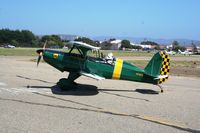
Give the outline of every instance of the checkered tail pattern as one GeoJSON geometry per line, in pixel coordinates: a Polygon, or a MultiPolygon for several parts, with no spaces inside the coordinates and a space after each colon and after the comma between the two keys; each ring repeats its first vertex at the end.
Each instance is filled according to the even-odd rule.
{"type": "Polygon", "coordinates": [[[164,82],[168,79],[169,75],[170,65],[170,61],[169,63],[170,59],[169,56],[165,51],[161,51],[160,54],[162,58],[162,65],[160,71],[160,75],[162,76],[166,75],[164,76],[168,75],[166,76],[168,77],[160,78],[158,83],[160,84],[164,82]]]}

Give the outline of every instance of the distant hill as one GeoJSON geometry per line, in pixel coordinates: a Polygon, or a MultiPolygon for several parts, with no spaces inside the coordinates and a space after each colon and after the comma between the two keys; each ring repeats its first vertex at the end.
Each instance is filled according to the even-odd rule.
{"type": "MultiPolygon", "coordinates": [[[[68,40],[72,41],[76,39],[78,36],[76,35],[72,35],[68,34],[70,35],[66,34],[56,34],[63,40],[68,40]]],[[[40,38],[43,38],[41,37],[45,35],[36,35],[40,38]]]]}
{"type": "MultiPolygon", "coordinates": [[[[126,39],[132,42],[137,43],[141,43],[141,42],[146,40],[155,42],[159,44],[165,45],[169,45],[170,44],[174,41],[178,41],[180,45],[185,46],[191,45],[192,41],[195,45],[200,46],[200,40],[196,40],[184,39],[158,39],[150,38],[134,37],[126,37],[104,36],[96,36],[92,37],[87,37],[90,38],[93,40],[103,41],[108,40],[112,38],[119,39],[123,40],[126,39]]],[[[78,37],[79,37],[78,35],[62,34],[56,34],[63,40],[74,40],[78,37]]],[[[41,34],[40,37],[42,36],[41,34]]]]}
{"type": "Polygon", "coordinates": [[[200,40],[196,40],[184,39],[155,39],[149,38],[133,37],[122,37],[106,36],[98,36],[94,37],[90,37],[92,38],[90,39],[97,40],[101,41],[108,40],[111,38],[122,39],[120,40],[126,39],[132,42],[137,43],[141,43],[141,42],[146,40],[155,42],[159,44],[167,45],[171,44],[174,40],[179,41],[177,42],[181,43],[179,44],[184,46],[191,45],[192,42],[197,45],[200,46],[200,40]]]}
{"type": "Polygon", "coordinates": [[[58,34],[59,37],[63,40],[68,40],[72,41],[76,39],[78,36],[76,35],[72,35],[62,34],[58,34]]]}

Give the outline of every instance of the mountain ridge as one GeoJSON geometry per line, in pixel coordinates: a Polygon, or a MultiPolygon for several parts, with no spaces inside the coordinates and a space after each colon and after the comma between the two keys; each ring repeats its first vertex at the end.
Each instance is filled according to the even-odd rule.
{"type": "Polygon", "coordinates": [[[193,43],[194,44],[200,46],[200,40],[195,40],[180,38],[182,39],[169,39],[157,38],[159,39],[155,38],[151,38],[137,37],[122,37],[106,36],[94,36],[96,37],[91,37],[92,39],[101,41],[108,40],[111,38],[120,39],[122,40],[125,39],[129,40],[130,42],[137,43],[141,43],[143,41],[151,41],[155,42],[159,44],[165,45],[169,45],[173,43],[173,41],[178,41],[180,44],[181,45],[185,46],[190,45],[193,43]]]}
{"type": "MultiPolygon", "coordinates": [[[[169,45],[173,43],[173,41],[178,41],[179,44],[183,46],[191,46],[192,43],[198,46],[200,46],[200,40],[184,39],[185,38],[181,39],[178,38],[177,40],[176,38],[172,39],[156,38],[139,37],[129,37],[115,36],[84,36],[86,37],[87,37],[93,40],[104,41],[108,40],[112,38],[123,40],[126,39],[133,43],[138,43],[138,44],[142,42],[143,41],[152,41],[162,45],[169,45]]],[[[81,37],[81,36],[77,35],[67,34],[56,34],[61,37],[62,40],[73,40],[77,38],[77,37],[81,37]]],[[[83,35],[82,38],[83,37],[84,37],[83,35]]]]}

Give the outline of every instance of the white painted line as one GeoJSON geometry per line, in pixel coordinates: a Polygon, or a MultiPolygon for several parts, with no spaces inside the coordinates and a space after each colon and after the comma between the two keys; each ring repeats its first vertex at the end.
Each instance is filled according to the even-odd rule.
{"type": "Polygon", "coordinates": [[[0,86],[7,86],[5,85],[7,84],[0,82],[0,86]]]}
{"type": "Polygon", "coordinates": [[[11,94],[15,94],[16,96],[16,94],[31,93],[35,92],[48,94],[52,94],[51,90],[49,89],[45,89],[44,87],[44,89],[30,88],[0,88],[0,91],[6,91],[10,93],[11,94]]]}

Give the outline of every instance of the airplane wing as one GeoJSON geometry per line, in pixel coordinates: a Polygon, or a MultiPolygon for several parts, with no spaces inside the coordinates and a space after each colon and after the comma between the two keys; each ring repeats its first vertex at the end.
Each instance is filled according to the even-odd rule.
{"type": "Polygon", "coordinates": [[[71,41],[67,44],[73,45],[72,46],[76,45],[75,46],[81,49],[84,49],[88,51],[89,50],[98,50],[102,47],[98,47],[92,46],[88,44],[81,42],[75,41],[71,41]]]}
{"type": "Polygon", "coordinates": [[[92,78],[98,80],[104,80],[105,78],[97,75],[88,73],[81,71],[80,74],[84,76],[92,78]]]}

